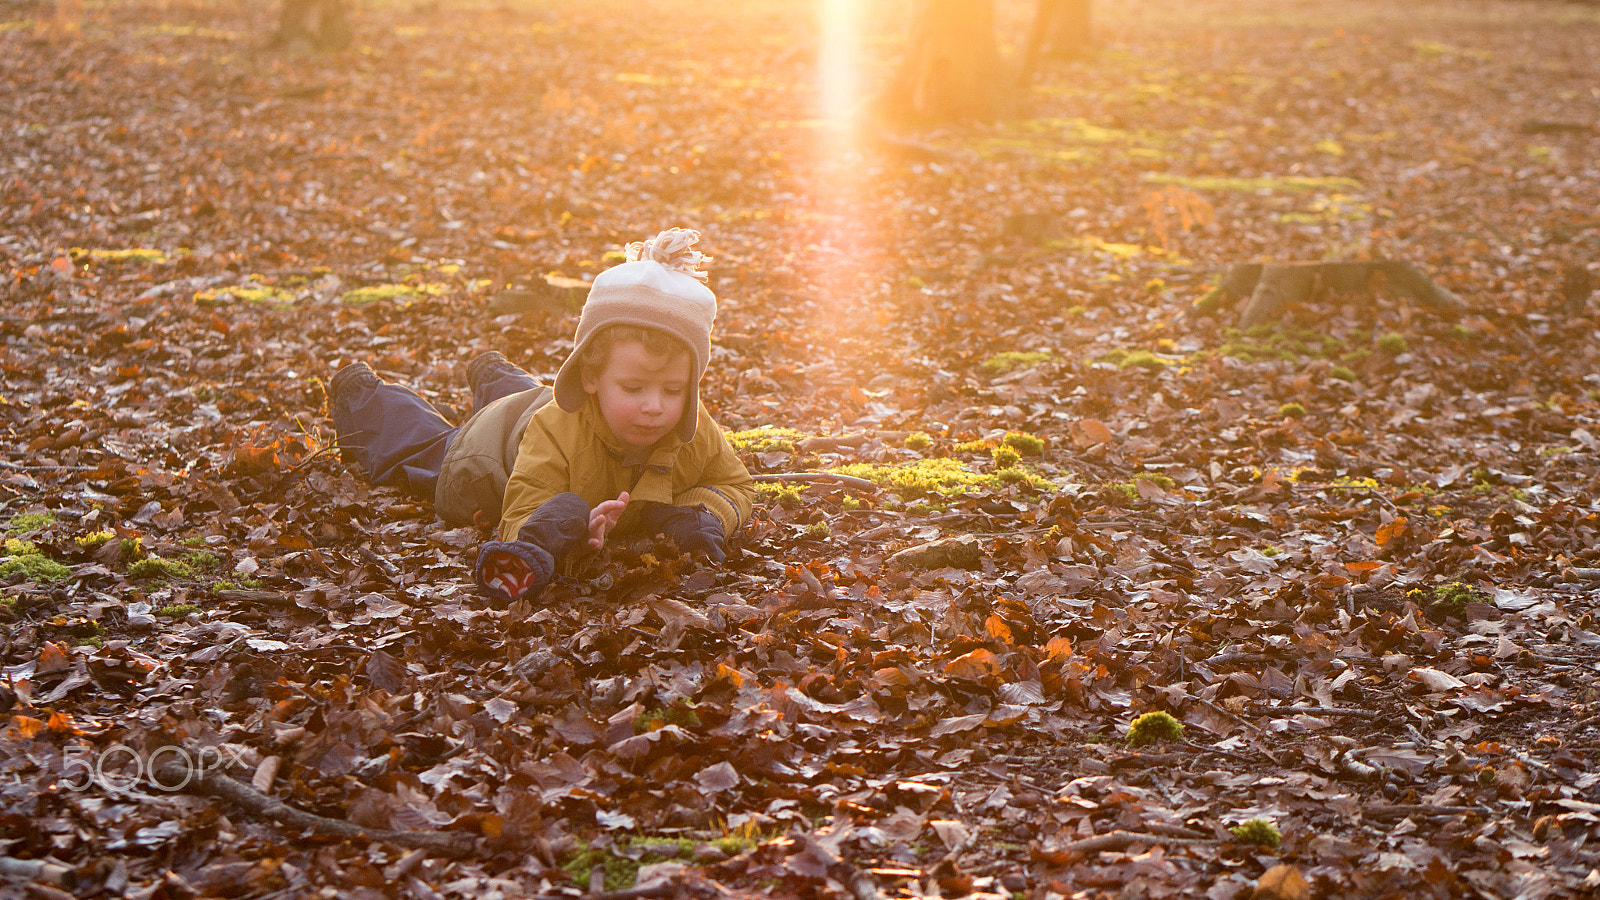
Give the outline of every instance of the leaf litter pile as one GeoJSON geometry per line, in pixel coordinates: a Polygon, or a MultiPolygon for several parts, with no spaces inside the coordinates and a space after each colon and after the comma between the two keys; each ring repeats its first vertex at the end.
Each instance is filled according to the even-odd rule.
{"type": "MultiPolygon", "coordinates": [[[[998,123],[854,134],[818,104],[823,34],[808,3],[663,4],[647,17],[617,3],[363,5],[356,48],[335,56],[260,53],[272,3],[0,5],[5,124],[0,133],[0,525],[4,530],[0,708],[0,879],[29,896],[236,897],[740,896],[1523,897],[1592,895],[1599,887],[1600,301],[1588,296],[1600,244],[1600,16],[1592,5],[1533,2],[1103,4],[1097,54],[1044,67],[1018,116],[998,123]],[[756,473],[834,472],[872,483],[777,479],[721,569],[647,542],[614,547],[565,571],[538,601],[497,612],[470,589],[477,530],[445,528],[423,503],[356,477],[333,447],[323,383],[355,359],[465,415],[464,363],[492,348],[549,378],[567,353],[582,280],[616,262],[621,244],[674,224],[702,229],[722,307],[704,394],[756,473]],[[1458,311],[1427,308],[1377,282],[1356,293],[1317,292],[1248,332],[1215,280],[1235,262],[1406,259],[1463,301],[1458,311]]],[[[906,3],[862,4],[859,81],[882,84],[904,46],[906,3]]],[[[1018,46],[1028,4],[1000,3],[1004,42],[1018,46]]]]}

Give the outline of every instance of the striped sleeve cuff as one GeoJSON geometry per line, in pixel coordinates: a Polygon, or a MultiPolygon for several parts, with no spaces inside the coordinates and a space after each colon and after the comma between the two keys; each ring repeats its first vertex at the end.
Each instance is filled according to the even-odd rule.
{"type": "Polygon", "coordinates": [[[703,506],[720,520],[726,535],[730,535],[742,524],[737,507],[720,491],[715,488],[706,486],[698,486],[687,489],[673,498],[672,505],[687,507],[703,506]]]}

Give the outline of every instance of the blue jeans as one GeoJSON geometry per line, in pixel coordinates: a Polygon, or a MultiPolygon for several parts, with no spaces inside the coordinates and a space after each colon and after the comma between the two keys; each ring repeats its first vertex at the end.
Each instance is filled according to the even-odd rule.
{"type": "MultiPolygon", "coordinates": [[[[411,389],[375,378],[346,387],[332,404],[331,413],[341,451],[366,471],[374,484],[391,484],[431,503],[445,454],[459,427],[450,423],[426,400],[411,389]]],[[[534,377],[508,362],[490,366],[480,376],[472,394],[474,412],[501,398],[540,386],[534,377]]]]}

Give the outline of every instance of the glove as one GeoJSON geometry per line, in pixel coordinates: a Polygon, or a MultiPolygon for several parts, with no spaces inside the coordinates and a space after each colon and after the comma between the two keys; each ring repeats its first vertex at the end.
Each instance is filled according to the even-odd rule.
{"type": "Polygon", "coordinates": [[[547,585],[554,571],[554,559],[550,553],[537,545],[521,541],[491,541],[481,545],[474,568],[474,580],[480,591],[495,605],[502,607],[526,596],[535,595],[547,585]]]}
{"type": "Polygon", "coordinates": [[[650,504],[641,513],[641,523],[648,531],[670,537],[685,552],[702,554],[715,563],[724,563],[726,556],[724,548],[725,534],[720,520],[702,507],[679,507],[662,504],[650,504]]]}
{"type": "Polygon", "coordinates": [[[482,593],[494,604],[502,607],[518,599],[535,596],[547,585],[553,575],[556,559],[563,556],[587,535],[589,507],[577,494],[562,492],[533,511],[518,531],[516,541],[489,541],[481,546],[474,568],[474,582],[482,593]]]}

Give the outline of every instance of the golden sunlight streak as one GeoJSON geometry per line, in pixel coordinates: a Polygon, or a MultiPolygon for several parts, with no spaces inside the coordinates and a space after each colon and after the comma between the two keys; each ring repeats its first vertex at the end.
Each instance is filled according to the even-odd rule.
{"type": "Polygon", "coordinates": [[[859,74],[857,65],[859,58],[859,3],[855,0],[819,0],[819,10],[821,21],[821,47],[819,59],[821,102],[820,107],[822,115],[828,119],[841,119],[851,114],[859,96],[859,74]]]}

